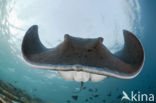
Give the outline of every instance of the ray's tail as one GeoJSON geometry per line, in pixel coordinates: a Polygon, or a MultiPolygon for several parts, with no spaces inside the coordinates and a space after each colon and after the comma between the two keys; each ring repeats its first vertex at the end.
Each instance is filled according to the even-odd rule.
{"type": "Polygon", "coordinates": [[[81,88],[77,91],[73,91],[76,93],[81,92],[82,89],[84,85],[84,82],[81,82],[80,87],[81,88]]]}

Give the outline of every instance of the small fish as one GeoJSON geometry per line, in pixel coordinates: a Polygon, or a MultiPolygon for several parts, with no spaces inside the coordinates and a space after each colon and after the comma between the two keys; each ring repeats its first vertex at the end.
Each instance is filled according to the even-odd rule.
{"type": "Polygon", "coordinates": [[[88,102],[90,100],[87,99],[84,101],[88,102]]]}
{"type": "Polygon", "coordinates": [[[69,100],[66,101],[67,103],[71,103],[71,101],[69,100]]]}
{"type": "Polygon", "coordinates": [[[72,96],[73,99],[76,100],[78,99],[78,96],[72,96]]]}
{"type": "Polygon", "coordinates": [[[83,87],[83,89],[86,89],[86,87],[83,87]]]}
{"type": "Polygon", "coordinates": [[[95,98],[99,96],[97,93],[96,95],[94,95],[95,98]]]}
{"type": "Polygon", "coordinates": [[[90,97],[88,98],[92,100],[94,98],[90,97]]]}
{"type": "Polygon", "coordinates": [[[122,97],[121,93],[120,95],[117,96],[117,99],[121,99],[122,97]]]}
{"type": "Polygon", "coordinates": [[[105,103],[107,101],[103,99],[102,102],[105,103]]]}
{"type": "Polygon", "coordinates": [[[93,92],[93,89],[89,88],[88,90],[89,92],[93,92]]]}
{"type": "Polygon", "coordinates": [[[113,96],[112,95],[111,92],[108,94],[106,95],[109,97],[113,96]]]}

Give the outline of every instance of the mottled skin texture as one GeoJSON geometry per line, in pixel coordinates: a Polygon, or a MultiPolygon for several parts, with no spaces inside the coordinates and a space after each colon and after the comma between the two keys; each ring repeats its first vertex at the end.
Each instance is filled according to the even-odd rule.
{"type": "Polygon", "coordinates": [[[117,71],[122,73],[131,74],[132,74],[139,71],[143,63],[144,59],[144,54],[143,49],[140,42],[139,41],[133,34],[127,31],[124,31],[124,35],[125,43],[124,48],[118,52],[114,54],[111,53],[103,44],[103,38],[100,38],[102,37],[92,39],[88,38],[84,39],[84,38],[73,37],[67,34],[64,37],[64,41],[56,47],[51,49],[48,49],[43,46],[39,39],[37,26],[32,26],[27,32],[23,40],[22,48],[22,52],[24,56],[29,62],[43,64],[65,65],[71,65],[78,64],[91,67],[103,68],[107,68],[113,71],[117,71]]]}

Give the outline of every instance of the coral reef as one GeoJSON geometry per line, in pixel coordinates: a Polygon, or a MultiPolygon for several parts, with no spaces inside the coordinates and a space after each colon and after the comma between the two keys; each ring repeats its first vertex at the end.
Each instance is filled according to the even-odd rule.
{"type": "Polygon", "coordinates": [[[15,87],[9,83],[3,82],[5,81],[0,80],[0,103],[44,103],[44,101],[38,98],[33,98],[30,96],[24,91],[20,89],[15,87]]]}

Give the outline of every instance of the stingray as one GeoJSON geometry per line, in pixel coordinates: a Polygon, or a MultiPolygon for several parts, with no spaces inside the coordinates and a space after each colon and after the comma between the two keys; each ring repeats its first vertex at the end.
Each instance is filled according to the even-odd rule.
{"type": "Polygon", "coordinates": [[[89,80],[93,82],[97,82],[102,80],[107,76],[123,79],[129,79],[133,78],[139,74],[143,66],[144,62],[144,51],[142,46],[140,42],[136,36],[132,33],[126,30],[123,30],[124,42],[124,47],[119,51],[115,53],[111,53],[109,49],[103,44],[103,39],[102,37],[92,38],[83,38],[70,36],[69,34],[65,34],[64,39],[60,44],[53,48],[46,48],[41,42],[39,38],[38,31],[38,27],[37,25],[33,25],[33,26],[29,28],[24,37],[21,48],[24,59],[30,66],[37,68],[51,70],[55,70],[64,78],[68,80],[74,80],[80,82],[85,82],[89,80]]]}

